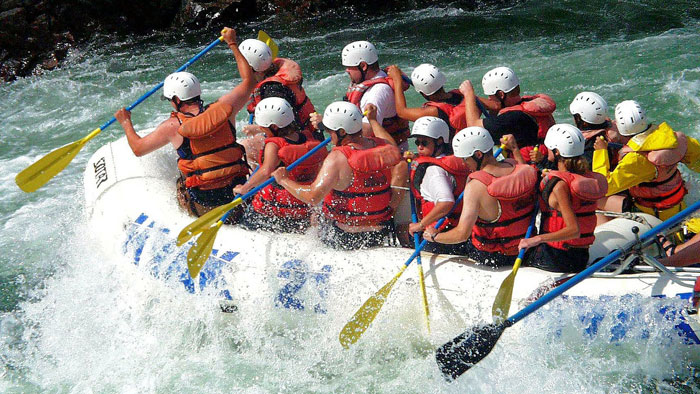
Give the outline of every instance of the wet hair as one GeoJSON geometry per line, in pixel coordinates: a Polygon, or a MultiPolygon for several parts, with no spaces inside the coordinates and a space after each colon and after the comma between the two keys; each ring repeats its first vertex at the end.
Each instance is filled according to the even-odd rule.
{"type": "Polygon", "coordinates": [[[368,70],[379,71],[380,71],[379,63],[378,62],[374,62],[376,63],[370,64],[368,66],[368,70]]]}
{"type": "Polygon", "coordinates": [[[591,169],[590,164],[585,156],[581,155],[580,156],[568,158],[563,157],[559,157],[559,159],[564,165],[567,171],[577,174],[582,175],[590,171],[591,169]]]}

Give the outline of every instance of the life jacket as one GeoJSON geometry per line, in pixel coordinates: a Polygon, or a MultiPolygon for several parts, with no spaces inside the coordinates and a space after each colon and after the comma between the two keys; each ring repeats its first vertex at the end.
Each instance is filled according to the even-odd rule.
{"type": "Polygon", "coordinates": [[[296,119],[304,130],[313,131],[310,122],[310,114],[316,111],[310,99],[306,94],[302,86],[303,78],[300,66],[295,62],[289,59],[281,58],[276,58],[272,63],[279,68],[275,75],[268,77],[257,84],[254,89],[247,107],[249,113],[254,113],[256,105],[262,100],[261,92],[262,86],[270,82],[279,83],[291,90],[295,98],[294,102],[290,103],[293,108],[296,119]]]}
{"type": "MultiPolygon", "coordinates": [[[[648,182],[644,182],[630,188],[629,191],[635,203],[641,206],[658,210],[664,210],[675,206],[682,202],[684,197],[688,192],[685,183],[677,166],[686,154],[687,148],[687,137],[682,133],[674,132],[677,142],[675,148],[644,151],[637,151],[628,145],[623,146],[620,152],[620,161],[628,153],[633,152],[642,155],[656,167],[656,177],[648,182]]],[[[642,136],[638,135],[632,138],[640,137],[637,146],[642,146],[644,140],[650,135],[642,136]]],[[[664,122],[659,128],[668,127],[664,122]]]]}
{"type": "Polygon", "coordinates": [[[499,253],[507,255],[517,255],[519,240],[525,237],[535,206],[537,179],[537,172],[532,166],[521,164],[516,165],[513,161],[508,161],[516,167],[511,174],[497,178],[483,170],[471,173],[467,178],[479,181],[486,185],[488,194],[497,200],[500,210],[498,217],[494,222],[488,222],[478,218],[472,229],[471,239],[473,246],[482,251],[493,253],[499,253]]]}
{"type": "MultiPolygon", "coordinates": [[[[351,83],[348,88],[346,93],[345,100],[360,107],[361,98],[368,89],[373,86],[381,83],[390,85],[393,93],[394,83],[392,79],[388,77],[381,77],[364,81],[360,83],[356,84],[351,83]]],[[[396,115],[390,118],[384,118],[382,125],[389,134],[394,138],[395,142],[399,145],[407,141],[410,134],[409,124],[408,120],[403,119],[396,115]]],[[[408,89],[409,85],[402,80],[402,86],[404,91],[408,89]]]]}
{"type": "Polygon", "coordinates": [[[608,127],[600,129],[581,130],[585,140],[584,151],[586,156],[590,163],[592,163],[593,152],[595,151],[594,145],[597,137],[604,136],[607,142],[612,143],[608,147],[608,156],[610,160],[610,167],[613,168],[617,166],[619,158],[619,151],[622,144],[620,144],[621,137],[617,128],[613,123],[608,127]],[[612,144],[619,144],[615,149],[612,144]]]}
{"type": "Polygon", "coordinates": [[[546,243],[555,248],[565,250],[571,247],[586,248],[595,241],[594,230],[597,222],[595,214],[598,199],[604,198],[608,188],[606,177],[601,174],[592,172],[581,175],[569,172],[553,171],[548,171],[544,176],[540,184],[540,189],[542,193],[541,208],[542,215],[541,224],[542,233],[553,233],[566,227],[560,212],[551,208],[548,203],[549,197],[557,180],[563,180],[569,188],[572,209],[576,215],[580,234],[579,238],[562,241],[548,242],[546,243]]]}
{"type": "MultiPolygon", "coordinates": [[[[288,191],[275,182],[273,182],[261,190],[253,197],[252,205],[255,211],[267,215],[279,217],[298,219],[307,219],[311,213],[309,205],[296,198],[288,191]]],[[[282,137],[272,137],[265,139],[265,145],[271,143],[279,146],[278,156],[284,167],[288,166],[318,145],[319,141],[307,139],[302,142],[295,144],[282,137]]],[[[289,178],[305,186],[313,182],[327,154],[327,149],[321,149],[295,167],[289,174],[289,178]]],[[[260,153],[261,160],[264,164],[264,147],[260,153]]]]}
{"type": "MultiPolygon", "coordinates": [[[[449,173],[454,178],[453,191],[455,201],[464,189],[466,183],[469,170],[464,160],[451,155],[438,158],[423,156],[414,159],[410,177],[412,187],[411,190],[417,202],[420,203],[420,218],[426,217],[436,204],[430,201],[424,200],[420,192],[420,187],[423,181],[427,168],[433,165],[437,165],[449,173]]],[[[452,211],[448,216],[448,224],[454,228],[458,223],[462,208],[462,202],[460,202],[452,211]]]]}
{"type": "Polygon", "coordinates": [[[467,127],[466,118],[466,111],[463,96],[458,89],[448,92],[454,96],[457,95],[461,98],[461,102],[455,105],[447,102],[428,101],[422,106],[427,107],[431,106],[439,109],[447,115],[449,119],[448,125],[450,129],[450,137],[452,137],[459,131],[467,127]]]}
{"type": "MultiPolygon", "coordinates": [[[[538,139],[542,142],[546,136],[548,129],[556,123],[552,115],[556,108],[556,104],[547,94],[538,94],[533,96],[522,96],[522,100],[520,104],[504,108],[499,111],[498,115],[512,111],[521,111],[533,117],[538,126],[538,139]]],[[[528,146],[521,148],[521,154],[524,159],[528,160],[529,154],[533,147],[528,146]]],[[[544,154],[546,153],[542,144],[540,151],[544,154]]]]}
{"type": "Polygon", "coordinates": [[[179,112],[173,112],[170,117],[176,117],[181,124],[177,132],[183,137],[183,143],[177,150],[179,157],[177,166],[185,177],[185,186],[189,188],[198,188],[202,190],[215,189],[232,185],[233,181],[238,178],[237,184],[244,182],[249,170],[246,160],[244,147],[236,142],[235,127],[229,120],[234,110],[230,105],[219,102],[215,102],[207,107],[203,112],[196,116],[192,117],[179,112]]]}
{"type": "Polygon", "coordinates": [[[350,186],[342,191],[332,190],[325,198],[323,204],[323,212],[326,217],[341,223],[359,226],[367,225],[372,226],[381,224],[391,219],[392,213],[389,204],[391,200],[391,192],[390,185],[392,168],[402,159],[399,149],[378,138],[372,138],[376,145],[372,148],[359,150],[351,146],[344,146],[334,147],[332,151],[338,151],[345,155],[353,172],[353,180],[350,186]]]}

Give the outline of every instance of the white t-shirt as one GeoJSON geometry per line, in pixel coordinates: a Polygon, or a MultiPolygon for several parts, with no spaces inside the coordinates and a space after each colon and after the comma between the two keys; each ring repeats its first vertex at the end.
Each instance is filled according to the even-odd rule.
{"type": "Polygon", "coordinates": [[[456,185],[455,182],[454,177],[442,168],[436,165],[431,165],[426,170],[424,177],[420,186],[420,193],[424,200],[436,203],[441,202],[455,202],[453,191],[456,185]]]}
{"type": "MultiPolygon", "coordinates": [[[[376,84],[367,89],[361,98],[360,107],[363,110],[368,103],[374,104],[377,108],[377,121],[381,124],[385,118],[391,118],[396,116],[396,109],[393,89],[387,84],[382,83],[380,84],[376,84]]],[[[388,75],[383,71],[380,71],[373,79],[384,78],[388,75]]],[[[370,123],[365,116],[362,121],[365,123],[370,123]]]]}

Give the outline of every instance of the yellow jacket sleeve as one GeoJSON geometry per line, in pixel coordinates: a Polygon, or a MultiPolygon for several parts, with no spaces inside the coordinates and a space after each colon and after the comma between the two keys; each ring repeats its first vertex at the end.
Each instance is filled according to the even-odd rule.
{"type": "Polygon", "coordinates": [[[593,164],[593,170],[605,176],[608,182],[608,191],[607,196],[615,194],[628,189],[641,183],[650,181],[656,177],[656,167],[643,156],[634,152],[626,154],[616,167],[614,171],[609,172],[609,162],[607,150],[602,149],[594,151],[593,164]]]}
{"type": "Polygon", "coordinates": [[[688,168],[696,172],[700,172],[700,143],[695,138],[687,137],[687,149],[686,153],[681,162],[685,164],[688,168]]]}

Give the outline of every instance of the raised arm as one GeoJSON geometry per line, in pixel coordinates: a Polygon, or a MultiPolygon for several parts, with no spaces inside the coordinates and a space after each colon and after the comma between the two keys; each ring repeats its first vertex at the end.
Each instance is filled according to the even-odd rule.
{"type": "MultiPolygon", "coordinates": [[[[414,121],[423,116],[438,116],[438,111],[436,107],[416,108],[407,108],[405,96],[402,87],[402,83],[394,83],[394,94],[396,110],[398,116],[403,119],[411,121],[414,121]]],[[[402,81],[401,71],[398,66],[393,65],[388,67],[387,73],[390,78],[395,81],[402,81]]]]}
{"type": "Polygon", "coordinates": [[[234,118],[238,111],[244,107],[248,101],[256,83],[254,78],[252,69],[245,58],[239,50],[236,40],[236,33],[234,29],[228,28],[224,28],[222,32],[224,39],[229,47],[233,52],[239,73],[241,75],[242,81],[228,93],[221,97],[219,101],[229,104],[233,107],[233,113],[232,117],[234,118]]]}
{"type": "Polygon", "coordinates": [[[374,136],[382,139],[386,141],[390,144],[394,146],[398,146],[395,140],[377,120],[377,107],[373,104],[367,104],[363,109],[365,113],[374,136]]]}
{"type": "Polygon", "coordinates": [[[474,92],[473,86],[469,80],[465,80],[460,86],[460,92],[464,95],[465,111],[466,121],[468,126],[478,126],[483,127],[483,121],[481,118],[481,113],[476,104],[476,96],[474,92]]]}

